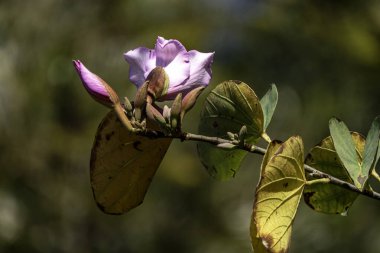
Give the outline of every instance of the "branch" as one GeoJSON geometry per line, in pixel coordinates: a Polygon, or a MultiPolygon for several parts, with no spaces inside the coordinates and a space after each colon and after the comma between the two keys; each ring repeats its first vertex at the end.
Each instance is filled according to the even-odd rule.
{"type": "MultiPolygon", "coordinates": [[[[182,141],[197,141],[209,143],[215,145],[226,143],[234,144],[239,149],[244,150],[248,152],[257,154],[261,155],[265,155],[266,149],[250,144],[246,143],[240,146],[238,141],[234,141],[217,137],[213,137],[183,132],[181,133],[176,133],[169,135],[163,134],[165,133],[158,131],[146,130],[138,134],[153,138],[166,138],[179,139],[182,141]]],[[[380,200],[380,193],[374,191],[367,188],[362,191],[358,189],[355,185],[337,178],[325,173],[318,170],[310,166],[305,164],[304,167],[305,171],[309,173],[310,176],[316,179],[323,179],[325,178],[330,180],[330,183],[365,196],[375,199],[380,200]]]]}
{"type": "MultiPolygon", "coordinates": [[[[196,141],[209,143],[215,145],[226,143],[235,144],[238,149],[244,150],[248,152],[257,154],[261,155],[265,155],[266,149],[251,144],[245,143],[241,146],[238,141],[234,141],[217,137],[213,137],[183,132],[173,133],[171,135],[167,135],[160,131],[156,131],[148,129],[137,133],[137,134],[151,138],[166,138],[179,139],[182,141],[196,141]]],[[[374,191],[367,188],[362,191],[358,189],[355,185],[337,178],[325,173],[318,170],[310,166],[305,164],[304,166],[304,170],[309,173],[310,176],[316,179],[322,179],[326,178],[330,180],[330,183],[365,196],[375,199],[380,200],[380,193],[374,191]]]]}

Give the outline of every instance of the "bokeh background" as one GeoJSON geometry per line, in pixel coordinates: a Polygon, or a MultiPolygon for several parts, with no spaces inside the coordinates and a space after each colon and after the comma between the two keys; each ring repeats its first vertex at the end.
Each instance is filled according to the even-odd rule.
{"type": "MultiPolygon", "coordinates": [[[[196,156],[195,143],[173,143],[155,177],[143,204],[123,216],[106,216],[97,207],[93,199],[89,179],[89,158],[95,131],[107,109],[96,103],[86,94],[71,63],[71,59],[80,59],[94,72],[98,74],[114,87],[121,96],[127,95],[133,99],[135,88],[128,82],[128,66],[123,57],[122,53],[139,46],[153,47],[158,35],[178,39],[188,48],[206,52],[215,51],[212,82],[208,91],[221,81],[229,79],[239,79],[251,85],[259,96],[263,95],[271,83],[277,83],[280,95],[278,107],[268,131],[272,138],[285,139],[294,134],[303,135],[307,151],[328,134],[328,121],[331,116],[337,116],[344,120],[352,130],[366,133],[373,118],[380,113],[380,1],[321,1],[198,0],[189,1],[169,0],[91,0],[78,1],[70,0],[1,0],[0,5],[0,252],[84,252],[204,252],[211,253],[250,252],[249,225],[255,187],[257,182],[261,157],[256,155],[248,156],[235,179],[227,182],[218,182],[210,179],[196,156]]],[[[325,215],[314,212],[302,202],[295,222],[290,252],[380,252],[380,202],[362,197],[355,203],[347,217],[325,215]]],[[[194,110],[190,113],[184,126],[185,130],[196,132],[199,113],[206,94],[203,94],[194,110]]]]}

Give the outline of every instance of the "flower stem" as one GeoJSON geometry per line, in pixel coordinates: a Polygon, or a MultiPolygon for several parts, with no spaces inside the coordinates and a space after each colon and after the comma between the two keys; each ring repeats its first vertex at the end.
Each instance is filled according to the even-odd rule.
{"type": "Polygon", "coordinates": [[[121,104],[119,103],[115,103],[114,105],[114,109],[120,120],[125,127],[131,132],[135,132],[136,131],[132,126],[123,109],[121,104]]]}

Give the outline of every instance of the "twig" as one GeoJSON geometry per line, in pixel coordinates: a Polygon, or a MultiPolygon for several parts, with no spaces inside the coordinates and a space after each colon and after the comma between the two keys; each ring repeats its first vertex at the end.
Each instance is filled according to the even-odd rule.
{"type": "MultiPolygon", "coordinates": [[[[380,200],[380,194],[376,192],[366,189],[362,191],[352,184],[349,183],[322,172],[310,166],[305,164],[304,167],[305,171],[308,172],[311,177],[318,179],[324,178],[328,178],[331,184],[337,185],[341,187],[358,193],[374,199],[380,200]]],[[[183,136],[180,138],[183,142],[185,140],[200,141],[205,142],[216,145],[223,143],[227,143],[236,144],[232,141],[217,137],[211,137],[194,134],[188,133],[182,133],[183,136]]],[[[244,146],[238,148],[249,152],[261,155],[265,155],[266,149],[249,144],[245,144],[244,146]]]]}
{"type": "MultiPolygon", "coordinates": [[[[234,141],[217,137],[212,137],[189,133],[184,132],[170,135],[166,135],[159,131],[155,131],[147,130],[138,134],[142,135],[147,136],[151,138],[168,138],[179,139],[182,141],[197,141],[209,143],[215,145],[226,143],[234,144],[239,149],[244,150],[248,152],[257,154],[261,155],[265,155],[266,149],[250,144],[246,143],[243,145],[239,145],[238,141],[234,141]]],[[[372,190],[368,189],[359,190],[356,186],[348,182],[342,180],[320,171],[310,166],[305,164],[304,167],[305,171],[309,173],[310,176],[316,179],[321,179],[326,178],[330,180],[330,183],[365,196],[375,199],[380,200],[380,193],[376,192],[372,190]]]]}

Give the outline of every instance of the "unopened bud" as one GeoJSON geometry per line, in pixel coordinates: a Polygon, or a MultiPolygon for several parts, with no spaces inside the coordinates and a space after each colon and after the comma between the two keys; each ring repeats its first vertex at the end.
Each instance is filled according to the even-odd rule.
{"type": "Polygon", "coordinates": [[[182,102],[182,108],[181,117],[183,117],[187,111],[188,112],[194,106],[197,99],[202,92],[205,88],[205,87],[201,86],[203,87],[199,87],[192,90],[188,93],[187,93],[182,102]]]}
{"type": "Polygon", "coordinates": [[[227,132],[227,135],[230,140],[235,140],[235,134],[231,132],[227,132]]]}
{"type": "Polygon", "coordinates": [[[220,143],[222,144],[218,144],[217,147],[220,148],[229,150],[237,148],[236,145],[235,145],[231,143],[220,143]]]}
{"type": "Polygon", "coordinates": [[[134,103],[135,108],[134,111],[134,116],[137,121],[141,121],[143,114],[143,110],[145,106],[147,97],[147,92],[148,82],[145,82],[139,89],[136,94],[136,95],[134,103]]]}
{"type": "Polygon", "coordinates": [[[170,113],[170,119],[172,128],[180,128],[181,124],[181,119],[180,115],[182,110],[182,95],[183,94],[179,93],[173,102],[170,113]]]}
{"type": "Polygon", "coordinates": [[[167,105],[164,105],[163,112],[163,116],[165,119],[168,124],[170,122],[170,118],[171,110],[167,105]]]}
{"type": "Polygon", "coordinates": [[[248,131],[246,126],[244,125],[243,125],[240,130],[239,133],[239,139],[242,143],[243,142],[246,136],[248,131]]]}
{"type": "Polygon", "coordinates": [[[87,92],[91,95],[93,99],[102,104],[108,107],[112,107],[116,104],[121,103],[116,93],[105,81],[95,74],[90,71],[78,60],[74,60],[73,63],[87,92]]]}
{"type": "Polygon", "coordinates": [[[136,94],[134,104],[135,108],[143,108],[146,102],[147,94],[148,82],[145,82],[138,90],[136,94]]]}
{"type": "Polygon", "coordinates": [[[166,122],[164,118],[160,112],[152,105],[151,104],[147,104],[146,107],[146,111],[148,119],[152,120],[150,121],[155,121],[161,124],[166,124],[166,122]]]}
{"type": "Polygon", "coordinates": [[[131,103],[128,98],[129,97],[124,97],[124,108],[128,111],[132,111],[133,108],[131,103]]]}
{"type": "Polygon", "coordinates": [[[150,95],[152,95],[154,99],[157,99],[163,96],[167,93],[169,86],[169,78],[165,71],[163,67],[157,66],[159,67],[154,68],[149,74],[146,80],[149,81],[148,91],[150,95]]]}

